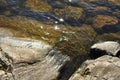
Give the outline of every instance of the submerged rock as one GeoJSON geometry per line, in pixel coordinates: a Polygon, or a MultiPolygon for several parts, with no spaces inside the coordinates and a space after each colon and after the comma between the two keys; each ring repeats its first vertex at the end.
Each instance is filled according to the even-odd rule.
{"type": "Polygon", "coordinates": [[[94,27],[97,28],[101,28],[105,26],[106,25],[114,25],[118,23],[118,19],[114,17],[101,15],[99,15],[95,17],[94,20],[94,27]]]}

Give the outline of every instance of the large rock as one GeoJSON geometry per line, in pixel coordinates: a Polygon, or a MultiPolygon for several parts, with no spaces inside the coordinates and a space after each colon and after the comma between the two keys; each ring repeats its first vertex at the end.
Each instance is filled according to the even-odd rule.
{"type": "Polygon", "coordinates": [[[119,75],[120,71],[120,59],[116,57],[106,56],[108,55],[101,57],[95,60],[88,60],[84,62],[86,63],[83,63],[82,67],[79,68],[73,75],[69,80],[120,80],[120,73],[119,75]]]}
{"type": "Polygon", "coordinates": [[[51,46],[44,43],[45,42],[32,40],[26,39],[17,38],[7,37],[0,37],[0,46],[4,52],[8,53],[9,56],[13,58],[14,62],[14,63],[25,62],[33,62],[40,59],[42,55],[44,55],[48,53],[48,52],[51,48],[51,46]]]}

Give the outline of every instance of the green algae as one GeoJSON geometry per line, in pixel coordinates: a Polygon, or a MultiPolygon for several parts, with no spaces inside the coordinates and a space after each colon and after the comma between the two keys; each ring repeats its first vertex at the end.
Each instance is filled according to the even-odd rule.
{"type": "Polygon", "coordinates": [[[96,33],[91,27],[87,25],[83,25],[83,26],[79,28],[77,27],[72,30],[76,33],[74,33],[67,35],[65,36],[67,36],[69,40],[67,41],[62,41],[57,44],[57,47],[58,45],[60,52],[61,50],[63,54],[66,54],[72,57],[81,56],[79,55],[84,55],[88,54],[89,47],[92,45],[92,41],[93,43],[95,36],[96,38],[96,33]]]}
{"type": "Polygon", "coordinates": [[[78,55],[83,55],[87,54],[87,50],[86,49],[90,46],[92,41],[93,41],[95,36],[96,36],[96,32],[91,28],[93,27],[86,25],[81,26],[83,27],[76,27],[74,28],[70,26],[68,27],[69,26],[58,25],[63,28],[61,29],[63,30],[55,30],[53,26],[55,25],[48,23],[41,23],[37,21],[21,17],[12,17],[14,18],[2,17],[1,15],[0,20],[0,27],[10,29],[13,34],[17,37],[28,38],[40,40],[44,40],[43,41],[52,45],[53,45],[57,46],[60,51],[64,54],[66,54],[72,57],[74,57],[78,55]]]}
{"type": "Polygon", "coordinates": [[[47,26],[47,23],[44,23],[44,24],[34,20],[28,19],[21,17],[12,18],[4,17],[0,17],[0,27],[7,28],[11,30],[12,33],[13,31],[14,36],[21,37],[26,37],[34,39],[42,40],[51,44],[52,44],[56,43],[61,35],[60,33],[62,32],[55,30],[51,28],[48,27],[52,26],[54,26],[49,24],[49,22],[47,26]],[[49,33],[48,35],[45,33],[49,33]],[[44,28],[41,28],[42,27],[44,28]],[[49,40],[46,40],[47,39],[49,40]]]}

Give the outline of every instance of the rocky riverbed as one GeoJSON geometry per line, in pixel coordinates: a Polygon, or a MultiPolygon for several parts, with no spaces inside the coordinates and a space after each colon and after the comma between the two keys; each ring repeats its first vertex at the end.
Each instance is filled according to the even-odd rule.
{"type": "MultiPolygon", "coordinates": [[[[89,55],[91,46],[96,43],[110,41],[120,42],[120,1],[118,0],[0,0],[0,62],[0,80],[58,80],[114,80],[120,80],[119,67],[119,56],[113,56],[109,55],[105,56],[100,56],[96,59],[92,60],[89,55]]],[[[105,51],[100,50],[100,54],[105,51]]]]}

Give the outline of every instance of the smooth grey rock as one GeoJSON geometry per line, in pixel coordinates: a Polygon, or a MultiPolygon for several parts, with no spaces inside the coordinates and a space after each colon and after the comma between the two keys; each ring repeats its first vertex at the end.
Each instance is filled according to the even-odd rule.
{"type": "Polygon", "coordinates": [[[40,59],[44,54],[45,56],[50,49],[51,49],[51,46],[41,41],[38,41],[26,39],[19,38],[7,37],[0,37],[0,46],[4,52],[8,53],[9,56],[13,58],[14,62],[14,63],[25,62],[33,62],[39,60],[40,60],[40,59]]]}

